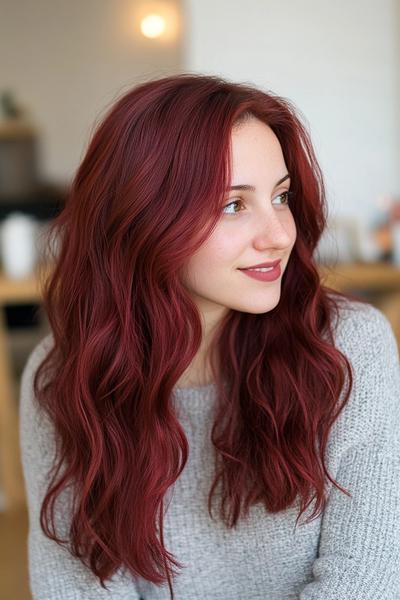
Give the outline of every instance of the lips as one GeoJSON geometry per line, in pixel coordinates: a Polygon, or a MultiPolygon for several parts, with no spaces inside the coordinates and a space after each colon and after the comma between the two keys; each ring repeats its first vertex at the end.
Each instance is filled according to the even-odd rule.
{"type": "Polygon", "coordinates": [[[253,268],[270,267],[275,267],[281,262],[281,258],[277,260],[272,262],[266,262],[254,265],[249,266],[244,268],[239,269],[241,270],[244,270],[253,268]]]}

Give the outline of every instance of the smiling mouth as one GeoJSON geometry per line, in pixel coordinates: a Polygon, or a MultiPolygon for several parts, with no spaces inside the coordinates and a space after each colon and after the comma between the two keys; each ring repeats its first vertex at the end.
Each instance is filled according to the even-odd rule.
{"type": "Polygon", "coordinates": [[[269,262],[265,261],[266,262],[256,264],[248,267],[243,268],[239,268],[239,270],[253,270],[258,269],[256,270],[263,269],[273,269],[280,265],[282,261],[282,259],[277,259],[277,260],[269,262]]]}
{"type": "Polygon", "coordinates": [[[257,268],[237,269],[243,272],[247,276],[262,282],[269,282],[277,280],[282,274],[280,263],[278,263],[275,267],[265,268],[257,268]]]}

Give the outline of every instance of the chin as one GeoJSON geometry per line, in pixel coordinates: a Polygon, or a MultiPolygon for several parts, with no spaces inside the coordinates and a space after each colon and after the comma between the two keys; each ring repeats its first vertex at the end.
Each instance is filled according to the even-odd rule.
{"type": "Polygon", "coordinates": [[[240,306],[233,306],[232,308],[235,310],[251,314],[263,314],[272,310],[279,304],[280,298],[280,293],[278,297],[273,297],[265,301],[257,303],[247,304],[248,305],[243,304],[240,306]]]}
{"type": "Polygon", "coordinates": [[[267,307],[265,307],[262,309],[256,310],[258,309],[250,309],[242,312],[246,312],[250,314],[263,314],[267,313],[271,311],[277,306],[278,302],[273,304],[272,304],[267,307]]]}

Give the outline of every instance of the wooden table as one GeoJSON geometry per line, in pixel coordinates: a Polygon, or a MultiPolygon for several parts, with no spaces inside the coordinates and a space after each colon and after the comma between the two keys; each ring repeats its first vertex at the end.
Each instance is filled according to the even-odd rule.
{"type": "MultiPolygon", "coordinates": [[[[41,297],[38,278],[36,274],[26,279],[17,281],[0,274],[0,450],[0,464],[1,484],[5,495],[7,511],[25,504],[25,495],[20,458],[18,434],[18,405],[15,397],[11,361],[8,350],[7,333],[4,311],[5,305],[29,303],[40,303],[41,297]]],[[[342,264],[332,267],[319,266],[322,283],[340,291],[376,293],[376,303],[390,320],[400,345],[400,269],[392,265],[383,263],[365,264],[342,264]]],[[[51,268],[47,267],[45,272],[51,273],[51,268]]]]}
{"type": "Polygon", "coordinates": [[[387,263],[363,263],[342,263],[335,266],[329,266],[319,265],[319,270],[322,282],[335,288],[341,291],[351,290],[352,289],[357,290],[376,291],[384,293],[394,291],[400,291],[400,267],[387,263]]]}
{"type": "Polygon", "coordinates": [[[39,282],[38,271],[30,277],[19,280],[11,279],[0,272],[0,387],[1,391],[0,398],[0,469],[1,485],[5,498],[6,510],[14,510],[25,504],[25,492],[20,457],[19,445],[18,406],[15,391],[13,373],[7,338],[8,334],[5,313],[5,305],[33,304],[41,302],[41,294],[39,288],[39,282]]]}
{"type": "Polygon", "coordinates": [[[333,267],[319,266],[319,270],[322,283],[342,292],[348,292],[362,295],[367,294],[371,299],[371,303],[378,307],[387,317],[391,324],[395,334],[400,351],[400,267],[389,263],[352,263],[350,264],[340,264],[333,267]]]}

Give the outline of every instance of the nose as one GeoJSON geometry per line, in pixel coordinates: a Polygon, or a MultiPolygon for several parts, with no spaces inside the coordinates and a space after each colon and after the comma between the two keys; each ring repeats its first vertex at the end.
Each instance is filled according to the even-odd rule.
{"type": "Polygon", "coordinates": [[[287,215],[282,215],[276,214],[273,210],[266,218],[258,219],[253,241],[254,247],[260,250],[267,248],[272,248],[285,249],[293,245],[296,235],[296,231],[293,216],[290,220],[287,215]]]}

